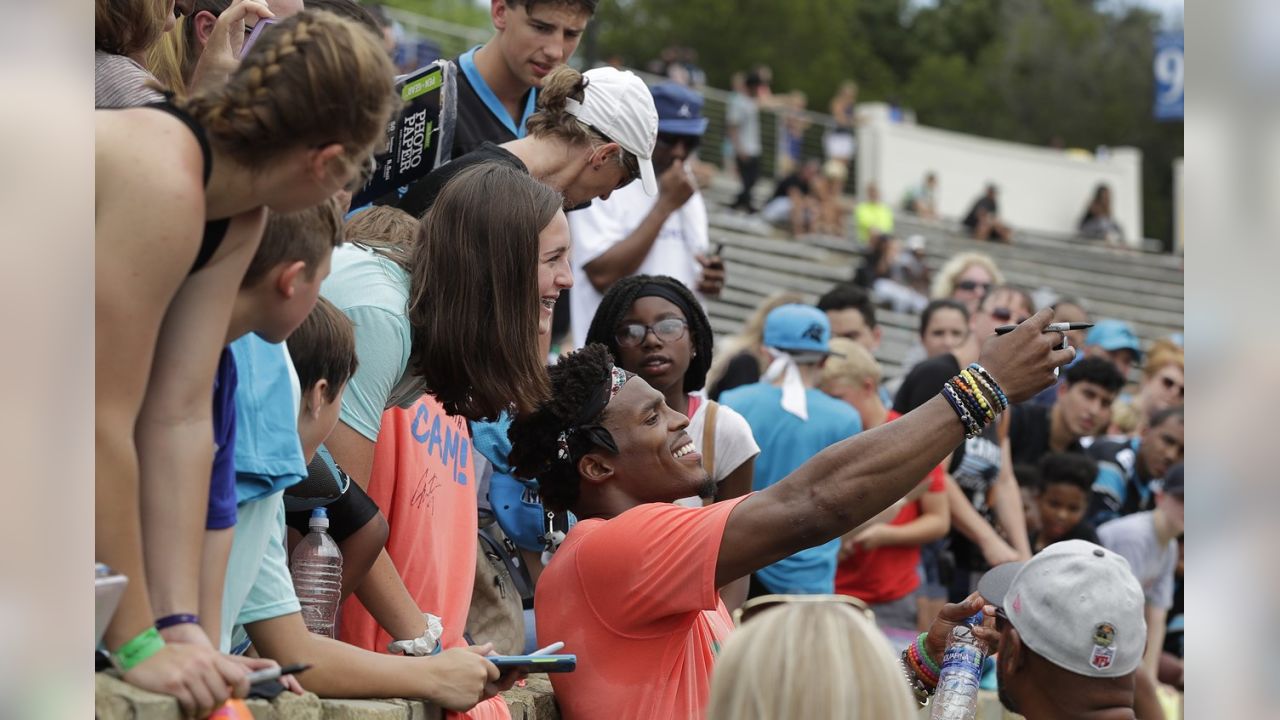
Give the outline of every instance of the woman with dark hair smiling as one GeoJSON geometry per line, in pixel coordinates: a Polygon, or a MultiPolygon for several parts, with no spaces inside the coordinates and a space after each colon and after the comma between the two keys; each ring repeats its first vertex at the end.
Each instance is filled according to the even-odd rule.
{"type": "MultiPolygon", "coordinates": [[[[407,257],[393,237],[371,245],[349,244],[334,252],[332,272],[321,292],[353,320],[360,364],[345,393],[339,423],[325,445],[333,457],[383,511],[390,527],[387,547],[342,612],[340,639],[370,650],[429,655],[438,639],[444,649],[467,645],[463,633],[476,569],[477,507],[475,454],[466,420],[495,417],[504,411],[527,412],[549,395],[539,338],[549,332],[555,298],[573,283],[568,263],[569,235],[560,194],[521,171],[499,163],[481,163],[463,170],[445,186],[420,227],[407,257]],[[424,610],[441,615],[444,635],[432,634],[424,610]]],[[[509,673],[499,690],[515,679],[509,673]]]]}

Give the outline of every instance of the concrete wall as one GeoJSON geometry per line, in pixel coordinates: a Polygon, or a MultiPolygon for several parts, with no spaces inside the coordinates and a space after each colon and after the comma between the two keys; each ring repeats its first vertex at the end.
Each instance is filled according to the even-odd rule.
{"type": "Polygon", "coordinates": [[[1112,147],[1107,158],[1084,157],[1051,148],[995,140],[916,125],[890,123],[887,104],[860,104],[859,112],[865,120],[858,130],[857,188],[860,195],[869,180],[877,181],[883,200],[898,208],[905,191],[921,182],[930,169],[938,175],[938,207],[943,217],[961,220],[989,181],[999,186],[999,214],[1014,228],[1050,234],[1073,235],[1096,186],[1101,182],[1111,186],[1113,211],[1124,231],[1126,241],[1137,248],[1143,238],[1141,153],[1137,148],[1112,147]]]}

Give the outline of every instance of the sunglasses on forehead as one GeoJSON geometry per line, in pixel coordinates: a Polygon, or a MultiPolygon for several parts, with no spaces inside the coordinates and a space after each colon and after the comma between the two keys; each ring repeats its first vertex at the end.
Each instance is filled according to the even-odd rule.
{"type": "MultiPolygon", "coordinates": [[[[1004,307],[991,308],[990,313],[993,318],[1002,321],[1007,322],[1014,318],[1014,314],[1011,309],[1004,307]]],[[[1019,324],[1027,320],[1028,316],[1022,315],[1017,318],[1014,324],[1019,324]]]]}
{"type": "Polygon", "coordinates": [[[981,290],[984,295],[992,289],[993,285],[992,283],[981,283],[971,280],[963,280],[956,283],[956,289],[967,291],[981,290]]]}
{"type": "Polygon", "coordinates": [[[848,605],[863,614],[866,618],[874,623],[875,613],[862,601],[854,597],[839,594],[821,595],[801,595],[771,594],[756,597],[748,600],[740,607],[733,612],[732,616],[735,626],[739,626],[768,609],[789,604],[819,604],[832,603],[848,605]]]}

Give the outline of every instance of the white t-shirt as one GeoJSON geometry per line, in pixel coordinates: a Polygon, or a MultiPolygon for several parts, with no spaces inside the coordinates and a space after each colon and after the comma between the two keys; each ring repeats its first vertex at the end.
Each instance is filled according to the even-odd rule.
{"type": "Polygon", "coordinates": [[[1096,530],[1102,545],[1122,556],[1127,560],[1134,575],[1142,586],[1147,604],[1157,608],[1168,610],[1173,605],[1174,579],[1178,554],[1176,540],[1171,540],[1163,546],[1158,545],[1152,510],[1117,518],[1102,524],[1096,530]]]}
{"type": "MultiPolygon", "coordinates": [[[[573,344],[581,347],[603,294],[594,289],[583,267],[619,243],[638,227],[656,203],[658,198],[646,195],[639,182],[634,182],[610,195],[609,201],[594,200],[591,206],[568,214],[572,240],[571,258],[574,272],[574,285],[570,293],[573,344]]],[[[671,215],[663,225],[648,255],[635,274],[669,275],[694,290],[701,268],[694,257],[697,253],[706,254],[709,248],[707,213],[702,195],[696,191],[681,209],[671,215]]]]}
{"type": "MultiPolygon", "coordinates": [[[[743,464],[760,453],[760,449],[753,436],[752,430],[744,417],[733,409],[721,404],[717,411],[714,430],[715,451],[713,480],[718,484],[743,464]]],[[[686,431],[691,437],[698,452],[702,454],[706,412],[708,401],[700,391],[701,399],[686,431]]],[[[679,499],[676,503],[688,507],[702,507],[702,499],[695,497],[679,499]]]]}

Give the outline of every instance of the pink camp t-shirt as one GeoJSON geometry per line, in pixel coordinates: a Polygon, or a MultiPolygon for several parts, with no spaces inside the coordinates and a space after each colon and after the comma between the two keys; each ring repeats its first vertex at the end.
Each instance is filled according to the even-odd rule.
{"type": "MultiPolygon", "coordinates": [[[[463,634],[471,599],[476,564],[477,504],[472,443],[465,419],[448,415],[432,396],[424,396],[407,409],[393,408],[383,412],[368,491],[390,524],[386,548],[407,589],[421,610],[441,616],[445,632],[441,640],[444,649],[467,646],[463,634]]],[[[339,636],[343,641],[383,654],[392,638],[381,628],[354,595],[342,607],[339,636]]],[[[450,718],[468,717],[477,720],[509,720],[510,716],[502,697],[494,697],[465,714],[449,713],[450,718]]]]}
{"type": "Polygon", "coordinates": [[[563,652],[577,654],[577,671],[549,675],[564,720],[694,719],[704,717],[715,658],[731,630],[732,622],[715,586],[716,563],[726,522],[732,509],[747,496],[701,508],[686,508],[671,504],[644,504],[609,520],[587,519],[575,525],[538,581],[535,600],[539,645],[565,641],[563,652]]]}

